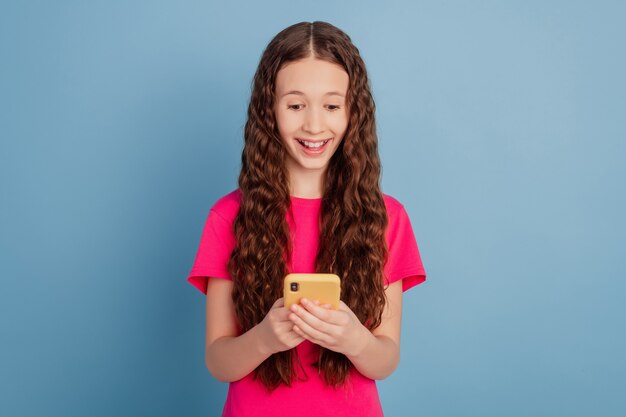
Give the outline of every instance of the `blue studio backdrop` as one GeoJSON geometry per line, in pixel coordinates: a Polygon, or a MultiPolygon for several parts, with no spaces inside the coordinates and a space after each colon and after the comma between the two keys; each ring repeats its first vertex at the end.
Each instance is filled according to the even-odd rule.
{"type": "Polygon", "coordinates": [[[325,20],[348,32],[367,64],[376,103],[384,192],[400,199],[409,213],[428,276],[427,282],[404,293],[400,366],[389,378],[378,382],[383,408],[389,416],[626,416],[626,344],[624,295],[626,270],[626,61],[624,51],[626,6],[619,1],[490,1],[315,1],[225,2],[209,1],[43,1],[1,2],[0,20],[0,416],[219,416],[228,386],[211,377],[204,365],[205,298],[185,280],[193,261],[208,210],[219,197],[236,188],[251,81],[263,49],[276,33],[295,22],[325,20]]]}

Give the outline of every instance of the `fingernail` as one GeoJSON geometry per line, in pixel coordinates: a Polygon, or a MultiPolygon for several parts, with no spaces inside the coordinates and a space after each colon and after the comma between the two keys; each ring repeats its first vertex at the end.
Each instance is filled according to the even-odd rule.
{"type": "Polygon", "coordinates": [[[307,303],[308,305],[308,300],[306,298],[302,298],[301,301],[302,303],[306,305],[307,303]]]}

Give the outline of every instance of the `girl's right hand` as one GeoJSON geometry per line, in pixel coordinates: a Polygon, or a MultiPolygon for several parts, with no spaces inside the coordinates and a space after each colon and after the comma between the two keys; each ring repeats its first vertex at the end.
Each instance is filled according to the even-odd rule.
{"type": "Polygon", "coordinates": [[[305,339],[293,330],[294,324],[288,317],[290,313],[289,309],[284,308],[284,297],[280,297],[273,305],[270,310],[264,318],[259,324],[259,333],[261,340],[261,344],[266,352],[271,354],[288,350],[300,344],[305,339]]]}

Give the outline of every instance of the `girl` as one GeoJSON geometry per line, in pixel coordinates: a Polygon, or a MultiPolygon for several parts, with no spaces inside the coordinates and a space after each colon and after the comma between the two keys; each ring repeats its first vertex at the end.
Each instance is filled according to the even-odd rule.
{"type": "Polygon", "coordinates": [[[408,215],[400,202],[381,192],[374,104],[365,67],[358,50],[345,33],[327,22],[296,23],[277,34],[264,51],[255,75],[244,134],[245,140],[237,189],[217,201],[209,211],[198,250],[188,281],[206,294],[206,367],[218,380],[230,383],[222,417],[275,416],[383,416],[375,381],[391,375],[399,361],[402,292],[424,281],[425,273],[408,215]],[[285,307],[282,295],[283,279],[290,272],[333,272],[341,278],[341,304],[338,310],[304,299],[290,311],[285,307]]]}

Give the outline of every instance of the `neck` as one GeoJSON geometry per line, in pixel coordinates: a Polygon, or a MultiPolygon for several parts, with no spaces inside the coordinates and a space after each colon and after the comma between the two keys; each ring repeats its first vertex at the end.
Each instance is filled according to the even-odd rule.
{"type": "Polygon", "coordinates": [[[325,169],[314,170],[310,169],[304,169],[292,166],[293,167],[288,167],[288,171],[290,179],[290,195],[302,198],[321,198],[323,194],[323,180],[325,173],[325,169]]]}

